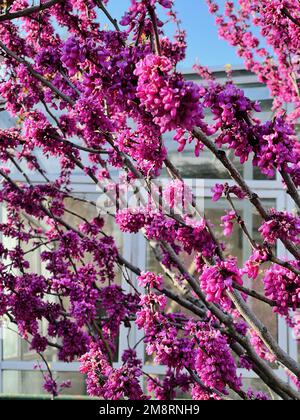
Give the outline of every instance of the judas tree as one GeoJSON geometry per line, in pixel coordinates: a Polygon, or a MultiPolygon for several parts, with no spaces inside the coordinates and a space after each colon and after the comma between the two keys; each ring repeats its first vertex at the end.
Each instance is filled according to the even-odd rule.
{"type": "Polygon", "coordinates": [[[82,374],[86,375],[89,394],[107,399],[174,399],[179,389],[197,400],[240,398],[244,400],[267,399],[266,395],[244,387],[237,370],[241,367],[253,371],[276,396],[286,400],[299,400],[300,365],[278,343],[249,302],[253,299],[268,307],[285,320],[289,328],[299,332],[300,279],[299,220],[300,151],[295,129],[300,107],[298,76],[299,71],[300,4],[295,0],[221,2],[207,1],[211,12],[215,13],[221,36],[237,47],[246,64],[270,89],[274,98],[274,118],[266,123],[260,119],[260,105],[250,100],[229,78],[226,84],[218,84],[206,68],[196,67],[205,80],[200,85],[186,80],[176,67],[185,57],[186,41],[171,0],[131,0],[130,8],[119,22],[109,13],[109,0],[43,0],[33,5],[27,0],[1,1],[0,28],[1,80],[0,84],[1,106],[15,118],[15,128],[0,130],[1,187],[0,200],[8,216],[0,225],[2,236],[0,272],[0,316],[11,324],[48,367],[44,388],[54,396],[69,383],[58,384],[47,363],[45,352],[54,347],[60,361],[69,362],[80,359],[82,374]],[[230,209],[219,222],[225,232],[221,241],[212,223],[170,160],[164,137],[171,132],[180,154],[191,144],[198,158],[205,148],[224,166],[233,182],[215,185],[212,200],[227,200],[230,209]],[[244,165],[249,160],[264,176],[272,178],[277,172],[282,176],[283,187],[295,202],[295,213],[265,209],[263,200],[251,189],[230,158],[228,150],[244,165]],[[115,240],[105,226],[110,217],[122,233],[145,236],[160,267],[158,272],[146,272],[123,257],[115,240]],[[120,328],[130,329],[134,323],[141,330],[147,353],[159,365],[165,366],[167,372],[161,380],[146,373],[134,347],[129,344],[118,366],[114,364],[120,328]],[[229,252],[232,232],[238,227],[251,246],[251,256],[243,265],[229,252]],[[253,236],[238,210],[237,202],[248,200],[261,218],[260,239],[253,236]],[[96,203],[76,194],[72,187],[73,174],[79,171],[96,187],[101,199],[96,203]],[[39,248],[44,274],[35,271],[29,256],[39,248]],[[87,218],[75,209],[78,202],[94,208],[94,217],[87,218]],[[276,253],[276,243],[282,243],[290,257],[282,260],[276,253]],[[174,38],[170,39],[164,33],[166,23],[175,25],[174,38]],[[285,369],[286,381],[277,375],[273,365],[285,369]],[[115,279],[121,274],[128,287],[126,292],[115,279]],[[264,293],[256,292],[253,283],[263,282],[264,293]],[[168,177],[168,184],[162,189],[160,182],[162,172],[168,177]],[[57,176],[45,171],[55,161],[57,176]],[[287,101],[293,105],[289,114],[283,110],[287,101]],[[142,379],[146,380],[148,393],[141,387],[142,379]],[[40,182],[32,180],[32,174],[38,174],[40,182]],[[261,36],[256,36],[255,26],[261,29],[261,36]],[[128,189],[135,202],[128,199],[128,189]],[[19,173],[16,181],[13,170],[19,173]]]}

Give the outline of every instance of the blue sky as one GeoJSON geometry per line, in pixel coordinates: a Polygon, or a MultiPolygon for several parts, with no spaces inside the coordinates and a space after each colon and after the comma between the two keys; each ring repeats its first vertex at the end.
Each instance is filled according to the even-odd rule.
{"type": "MultiPolygon", "coordinates": [[[[182,21],[182,27],[187,31],[188,39],[188,45],[187,58],[180,66],[184,68],[191,68],[197,60],[202,64],[208,66],[218,66],[222,67],[227,64],[242,64],[241,59],[237,56],[234,48],[229,46],[226,42],[218,38],[217,28],[214,22],[214,18],[208,11],[205,0],[175,0],[175,8],[178,12],[179,16],[182,21]]],[[[129,0],[110,0],[108,8],[113,16],[120,17],[130,2],[129,0]]]]}

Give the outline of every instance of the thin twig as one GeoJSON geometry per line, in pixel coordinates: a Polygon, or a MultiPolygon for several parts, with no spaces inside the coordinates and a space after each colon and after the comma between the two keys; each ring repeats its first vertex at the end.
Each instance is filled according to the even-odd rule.
{"type": "Polygon", "coordinates": [[[299,210],[300,208],[300,196],[298,190],[289,174],[283,170],[281,170],[280,173],[287,187],[287,191],[298,207],[299,210]]]}
{"type": "Polygon", "coordinates": [[[59,97],[70,105],[74,105],[75,103],[70,97],[66,95],[53,85],[50,81],[46,79],[42,76],[36,71],[34,69],[30,63],[24,59],[20,57],[15,53],[12,51],[0,40],[0,47],[8,56],[12,58],[19,63],[25,66],[31,75],[38,80],[45,86],[49,88],[51,90],[59,97]]]}
{"type": "Polygon", "coordinates": [[[288,18],[296,25],[300,27],[300,20],[292,15],[286,7],[285,6],[282,10],[282,13],[288,18]]]}
{"type": "Polygon", "coordinates": [[[154,8],[152,8],[154,7],[150,5],[147,7],[152,24],[154,33],[155,43],[155,47],[156,53],[157,55],[161,55],[161,50],[159,32],[158,27],[157,16],[154,8]]]}

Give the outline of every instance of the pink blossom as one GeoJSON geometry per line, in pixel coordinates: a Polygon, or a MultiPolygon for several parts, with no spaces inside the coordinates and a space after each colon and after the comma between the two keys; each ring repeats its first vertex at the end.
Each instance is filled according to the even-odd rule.
{"type": "Polygon", "coordinates": [[[239,285],[243,285],[243,283],[240,270],[237,267],[237,263],[235,259],[224,261],[219,262],[217,266],[213,267],[205,267],[203,270],[200,281],[201,281],[201,286],[207,296],[207,301],[217,303],[221,303],[227,307],[231,307],[231,303],[230,299],[226,296],[226,291],[232,291],[234,283],[239,285]]]}
{"type": "Polygon", "coordinates": [[[201,94],[201,90],[197,85],[190,82],[185,82],[179,74],[172,74],[172,62],[166,57],[161,57],[154,55],[148,55],[145,59],[140,61],[137,65],[135,73],[138,77],[138,86],[137,95],[148,112],[152,114],[155,122],[161,129],[162,133],[182,127],[184,128],[191,129],[196,125],[202,125],[203,114],[202,107],[200,103],[201,94]]]}
{"type": "Polygon", "coordinates": [[[163,277],[150,272],[142,272],[140,276],[137,278],[138,284],[141,287],[148,287],[151,289],[161,289],[163,282],[163,277]]]}
{"type": "Polygon", "coordinates": [[[212,200],[215,201],[219,201],[223,194],[225,188],[224,185],[220,184],[216,184],[215,187],[212,188],[212,192],[214,193],[212,200]]]}
{"type": "Polygon", "coordinates": [[[267,221],[263,224],[259,230],[265,240],[274,245],[277,239],[290,240],[296,243],[300,243],[300,219],[287,212],[276,212],[273,208],[269,213],[269,217],[267,221]]]}
{"type": "Polygon", "coordinates": [[[178,206],[183,209],[187,209],[192,203],[193,196],[191,191],[189,187],[183,182],[179,180],[175,180],[168,184],[164,190],[164,197],[169,206],[173,209],[174,207],[178,206]]]}
{"type": "Polygon", "coordinates": [[[146,215],[144,210],[139,208],[130,209],[125,209],[118,212],[116,216],[116,221],[120,227],[120,228],[123,232],[127,232],[136,233],[142,228],[145,226],[146,220],[146,215]]]}
{"type": "Polygon", "coordinates": [[[234,224],[234,222],[237,218],[236,212],[234,211],[228,211],[226,215],[221,218],[222,222],[223,222],[222,226],[224,229],[224,235],[227,236],[231,236],[233,232],[234,224]]]}
{"type": "MultiPolygon", "coordinates": [[[[275,301],[276,303],[275,311],[283,315],[288,316],[290,309],[296,310],[300,304],[300,277],[296,274],[288,269],[287,269],[275,264],[273,264],[270,269],[265,272],[264,280],[265,290],[266,296],[275,301]]],[[[300,264],[293,263],[296,268],[300,264]]]]}

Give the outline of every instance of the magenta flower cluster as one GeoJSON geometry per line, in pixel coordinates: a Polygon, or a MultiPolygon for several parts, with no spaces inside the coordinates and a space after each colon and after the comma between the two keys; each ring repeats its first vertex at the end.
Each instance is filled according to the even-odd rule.
{"type": "Polygon", "coordinates": [[[202,108],[200,101],[202,91],[200,87],[193,83],[184,81],[181,75],[172,72],[173,66],[171,61],[166,57],[160,57],[150,54],[138,63],[135,72],[138,77],[138,83],[137,96],[146,110],[152,114],[155,123],[161,128],[161,132],[176,130],[178,128],[183,128],[191,130],[195,125],[202,125],[202,121],[204,117],[202,108]]]}
{"type": "Polygon", "coordinates": [[[245,262],[244,267],[242,271],[243,274],[247,274],[249,278],[256,280],[259,274],[260,269],[263,263],[265,263],[269,258],[268,251],[262,248],[254,251],[250,258],[245,262]]]}
{"type": "Polygon", "coordinates": [[[192,326],[192,331],[195,334],[195,338],[199,344],[199,349],[196,353],[195,366],[197,372],[200,378],[207,387],[226,393],[226,387],[229,386],[236,391],[240,390],[242,384],[241,380],[237,375],[236,368],[236,364],[232,355],[230,349],[227,339],[218,331],[211,328],[206,324],[201,324],[196,325],[196,331],[194,331],[195,326],[192,326]]]}
{"type": "Polygon", "coordinates": [[[140,287],[154,289],[161,289],[161,288],[163,284],[163,278],[161,275],[157,275],[153,273],[149,272],[142,272],[140,276],[137,278],[138,284],[140,287]]]}
{"type": "Polygon", "coordinates": [[[138,233],[145,225],[146,223],[146,215],[144,210],[139,208],[132,208],[130,209],[124,209],[118,212],[116,216],[116,221],[118,224],[122,232],[138,233]]]}
{"type": "MultiPolygon", "coordinates": [[[[300,277],[296,274],[288,269],[282,267],[277,265],[273,265],[270,269],[266,271],[263,281],[264,281],[265,289],[266,296],[276,302],[275,311],[281,314],[281,315],[288,316],[291,309],[296,311],[300,304],[300,277]]],[[[299,268],[299,264],[294,264],[296,268],[299,268]]]]}
{"type": "Polygon", "coordinates": [[[251,129],[246,121],[247,115],[253,111],[260,111],[259,105],[246,98],[244,92],[229,82],[224,86],[212,82],[209,86],[203,98],[203,105],[211,110],[215,117],[214,130],[222,129],[221,133],[217,136],[216,141],[217,145],[221,146],[225,145],[235,151],[235,155],[239,157],[243,164],[248,158],[253,149],[253,145],[248,141],[251,136],[251,129]]]}
{"type": "Polygon", "coordinates": [[[231,301],[227,295],[226,291],[232,291],[234,284],[243,285],[243,281],[242,279],[241,272],[238,268],[236,259],[232,259],[225,262],[221,261],[216,267],[211,267],[205,266],[201,274],[200,280],[202,289],[206,293],[208,302],[221,303],[227,309],[231,307],[231,301]]]}
{"type": "Polygon", "coordinates": [[[175,241],[179,251],[184,251],[190,254],[194,252],[199,252],[205,256],[211,257],[216,252],[216,246],[209,233],[207,222],[203,219],[198,222],[186,216],[184,225],[179,224],[174,220],[167,217],[162,213],[144,208],[136,208],[134,209],[126,209],[122,210],[117,213],[116,220],[121,230],[125,232],[137,233],[140,229],[144,228],[146,236],[150,240],[163,240],[173,245],[175,241]]]}
{"type": "Polygon", "coordinates": [[[134,351],[126,352],[123,356],[123,365],[119,368],[114,369],[106,358],[101,349],[101,344],[97,343],[93,343],[89,352],[84,355],[81,359],[81,364],[80,373],[87,375],[87,384],[89,395],[94,396],[101,397],[107,400],[118,400],[123,399],[140,400],[147,399],[143,393],[139,382],[139,378],[142,374],[141,367],[141,361],[138,360],[134,351]]]}
{"type": "Polygon", "coordinates": [[[85,61],[86,57],[86,51],[81,46],[80,41],[73,37],[70,37],[65,43],[62,50],[61,60],[68,72],[70,76],[74,76],[79,70],[81,64],[85,61]]]}
{"type": "Polygon", "coordinates": [[[300,243],[300,218],[293,215],[287,212],[277,212],[273,209],[270,210],[268,220],[263,224],[259,230],[265,240],[273,245],[279,237],[280,238],[293,241],[297,244],[300,243]]]}

